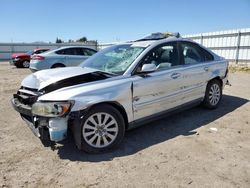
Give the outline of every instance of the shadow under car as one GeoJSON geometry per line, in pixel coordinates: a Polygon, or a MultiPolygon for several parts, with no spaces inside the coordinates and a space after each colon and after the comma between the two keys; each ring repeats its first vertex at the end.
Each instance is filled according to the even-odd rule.
{"type": "Polygon", "coordinates": [[[137,152],[154,145],[168,140],[180,135],[188,136],[196,133],[194,130],[216,120],[240,107],[250,100],[234,96],[227,95],[223,95],[223,97],[220,105],[217,109],[213,110],[209,110],[198,106],[163,118],[144,125],[135,129],[126,132],[125,136],[123,141],[118,148],[113,151],[108,153],[96,154],[89,154],[84,152],[77,149],[72,138],[65,140],[62,145],[54,148],[58,153],[59,157],[62,159],[67,159],[73,161],[85,161],[92,162],[107,161],[111,160],[116,157],[126,156],[137,153],[137,152]]]}

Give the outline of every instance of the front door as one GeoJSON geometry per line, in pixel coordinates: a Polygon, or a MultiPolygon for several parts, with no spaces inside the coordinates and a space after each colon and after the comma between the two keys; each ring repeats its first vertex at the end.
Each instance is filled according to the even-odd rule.
{"type": "Polygon", "coordinates": [[[151,51],[143,58],[136,71],[134,76],[133,87],[133,99],[134,120],[136,120],[167,110],[182,104],[183,92],[182,94],[183,86],[183,67],[179,60],[179,56],[176,42],[170,42],[163,45],[157,47],[151,51]],[[140,75],[140,71],[144,63],[145,64],[149,64],[151,63],[156,65],[156,71],[145,75],[140,75]]]}

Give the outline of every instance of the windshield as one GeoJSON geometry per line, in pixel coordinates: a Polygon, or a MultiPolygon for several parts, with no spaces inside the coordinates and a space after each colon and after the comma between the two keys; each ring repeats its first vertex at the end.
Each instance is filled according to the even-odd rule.
{"type": "Polygon", "coordinates": [[[134,46],[131,44],[123,44],[121,45],[115,45],[105,49],[99,52],[92,56],[81,64],[79,65],[82,67],[87,67],[97,69],[106,72],[120,75],[124,73],[138,56],[140,55],[145,48],[143,47],[134,46]]]}

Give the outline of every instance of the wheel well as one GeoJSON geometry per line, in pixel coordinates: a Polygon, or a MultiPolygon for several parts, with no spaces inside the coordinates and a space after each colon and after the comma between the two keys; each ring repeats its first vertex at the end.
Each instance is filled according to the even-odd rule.
{"type": "Polygon", "coordinates": [[[222,87],[223,84],[222,79],[218,76],[214,78],[209,81],[210,82],[214,80],[218,80],[220,83],[222,87]]]}
{"type": "Polygon", "coordinates": [[[65,65],[61,63],[56,63],[52,65],[51,68],[54,68],[58,66],[59,67],[65,67],[65,65]]]}
{"type": "Polygon", "coordinates": [[[95,106],[97,106],[103,104],[107,104],[115,108],[120,112],[123,117],[125,122],[126,130],[128,129],[128,119],[127,114],[123,106],[116,102],[101,102],[103,103],[94,104],[94,105],[89,108],[91,108],[95,106]]]}

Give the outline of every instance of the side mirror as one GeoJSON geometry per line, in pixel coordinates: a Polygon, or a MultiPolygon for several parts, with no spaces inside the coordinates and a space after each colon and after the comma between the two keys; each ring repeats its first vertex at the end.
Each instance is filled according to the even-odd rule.
{"type": "Polygon", "coordinates": [[[139,72],[142,73],[150,73],[155,71],[156,69],[156,65],[154,64],[144,64],[142,67],[141,71],[139,72]]]}

